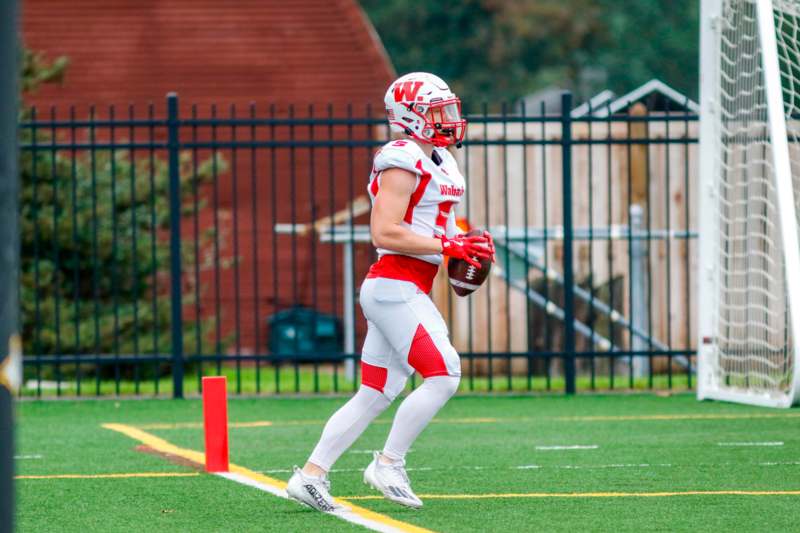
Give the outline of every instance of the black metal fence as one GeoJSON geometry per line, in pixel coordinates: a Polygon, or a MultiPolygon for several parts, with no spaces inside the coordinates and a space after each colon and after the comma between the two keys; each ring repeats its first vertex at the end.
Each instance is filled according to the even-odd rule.
{"type": "MultiPolygon", "coordinates": [[[[356,300],[358,285],[375,256],[369,240],[366,184],[374,151],[391,137],[381,114],[372,109],[258,106],[199,109],[168,95],[165,109],[28,109],[20,122],[22,184],[22,256],[21,279],[26,395],[173,394],[198,391],[202,374],[228,374],[237,393],[325,392],[357,389],[358,350],[366,328],[356,300]]],[[[571,95],[564,94],[560,110],[505,107],[491,114],[486,106],[468,113],[469,129],[463,149],[454,152],[467,181],[467,193],[457,211],[464,224],[489,228],[497,241],[497,262],[485,287],[465,300],[452,295],[442,271],[431,294],[446,318],[463,363],[462,389],[483,391],[586,390],[625,388],[691,388],[693,384],[694,199],[697,116],[681,112],[612,114],[610,109],[589,109],[573,117],[571,95]]]]}

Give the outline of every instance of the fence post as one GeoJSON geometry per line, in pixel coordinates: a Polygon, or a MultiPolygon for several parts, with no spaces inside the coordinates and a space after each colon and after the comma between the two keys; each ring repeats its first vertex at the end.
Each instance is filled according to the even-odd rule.
{"type": "MultiPolygon", "coordinates": [[[[343,316],[344,324],[344,350],[346,354],[354,354],[356,349],[355,346],[355,327],[354,280],[353,267],[354,257],[353,242],[351,240],[343,244],[343,253],[344,281],[343,285],[344,295],[343,301],[344,307],[344,312],[343,316]]],[[[356,380],[356,370],[355,359],[349,356],[344,362],[344,367],[345,377],[353,382],[356,380]]]]}
{"type": "Polygon", "coordinates": [[[173,92],[167,94],[168,164],[169,181],[170,243],[171,344],[172,356],[173,398],[183,398],[183,380],[184,376],[182,311],[181,256],[181,202],[179,156],[179,132],[178,95],[173,92]]]}
{"type": "MultiPolygon", "coordinates": [[[[631,246],[631,256],[630,289],[632,294],[631,299],[631,327],[642,332],[647,331],[647,339],[651,340],[652,332],[648,330],[649,318],[649,311],[647,303],[647,283],[645,265],[648,253],[645,242],[641,235],[643,218],[643,208],[637,204],[631,204],[629,211],[629,218],[630,230],[634,237],[631,246]]],[[[646,355],[632,357],[633,372],[634,378],[641,378],[647,376],[649,372],[649,360],[646,355]]],[[[643,351],[653,348],[648,341],[638,335],[632,335],[631,349],[635,351],[643,351]]]]}
{"type": "Polygon", "coordinates": [[[561,99],[561,119],[562,133],[561,137],[562,157],[562,206],[564,238],[563,242],[564,314],[564,354],[563,359],[566,394],[572,395],[576,392],[574,295],[573,248],[572,191],[572,172],[571,165],[572,133],[571,115],[572,105],[572,93],[564,92],[561,99]]]}

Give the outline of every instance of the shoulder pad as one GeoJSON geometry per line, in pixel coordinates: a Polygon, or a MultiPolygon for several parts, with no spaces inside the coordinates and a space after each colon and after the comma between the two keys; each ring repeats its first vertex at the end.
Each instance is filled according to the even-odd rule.
{"type": "Polygon", "coordinates": [[[417,164],[424,155],[421,149],[416,143],[406,140],[396,140],[390,142],[383,146],[375,156],[374,167],[377,172],[391,168],[399,168],[417,174],[422,174],[417,164]]]}

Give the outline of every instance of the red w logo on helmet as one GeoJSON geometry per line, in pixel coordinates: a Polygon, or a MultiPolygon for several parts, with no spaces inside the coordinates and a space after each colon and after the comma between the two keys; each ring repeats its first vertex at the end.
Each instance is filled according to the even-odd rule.
{"type": "Polygon", "coordinates": [[[397,83],[394,87],[394,98],[396,102],[407,101],[414,102],[423,83],[422,81],[406,81],[401,83],[397,83]]]}

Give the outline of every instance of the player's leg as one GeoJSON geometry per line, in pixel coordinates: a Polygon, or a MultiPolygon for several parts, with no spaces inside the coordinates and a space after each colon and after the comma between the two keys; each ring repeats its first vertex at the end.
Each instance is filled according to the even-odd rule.
{"type": "Polygon", "coordinates": [[[387,499],[406,506],[416,508],[422,507],[423,503],[412,490],[409,478],[405,470],[405,455],[409,448],[436,413],[456,391],[460,378],[452,376],[438,376],[429,378],[403,401],[396,415],[383,452],[375,452],[372,461],[365,471],[364,476],[365,482],[384,494],[387,499]]]}
{"type": "Polygon", "coordinates": [[[362,352],[361,371],[362,384],[357,393],[328,420],[321,437],[303,470],[311,474],[329,471],[335,462],[355,441],[363,432],[372,420],[385,410],[405,385],[408,373],[391,367],[391,347],[383,336],[372,323],[368,321],[368,331],[362,352]]]}
{"type": "Polygon", "coordinates": [[[407,397],[398,410],[384,450],[384,457],[395,460],[403,460],[412,443],[438,411],[457,390],[461,373],[459,356],[449,340],[446,323],[429,297],[417,291],[407,298],[402,309],[395,309],[391,317],[376,317],[375,326],[383,333],[395,352],[407,354],[404,363],[424,377],[424,383],[407,397]]]}
{"type": "Polygon", "coordinates": [[[374,418],[384,411],[405,386],[405,382],[411,371],[410,367],[394,364],[399,358],[393,349],[392,343],[385,333],[385,328],[378,327],[373,319],[378,316],[384,321],[392,313],[392,309],[383,309],[380,304],[380,297],[375,297],[375,290],[382,287],[373,279],[368,279],[362,285],[360,296],[361,305],[367,320],[368,327],[362,351],[361,372],[362,385],[356,395],[336,412],[329,420],[324,429],[320,440],[311,455],[303,471],[309,474],[319,474],[326,473],[340,456],[359,437],[374,418]]]}
{"type": "MultiPolygon", "coordinates": [[[[387,290],[385,297],[381,291],[376,291],[380,298],[388,299],[384,304],[386,312],[372,318],[394,349],[395,353],[404,354],[402,364],[410,371],[417,370],[425,379],[424,383],[404,400],[396,414],[383,454],[377,454],[365,472],[365,481],[382,492],[390,500],[412,507],[419,507],[423,503],[414,495],[404,468],[404,457],[411,445],[439,410],[456,391],[460,378],[460,363],[458,355],[448,339],[446,324],[430,298],[419,291],[405,292],[403,300],[398,304],[392,301],[392,292],[387,290]]],[[[392,284],[386,283],[387,288],[392,284]]]]}
{"type": "Polygon", "coordinates": [[[383,461],[404,461],[406,453],[414,441],[435,415],[457,391],[461,373],[459,356],[449,340],[446,324],[433,303],[426,295],[419,295],[408,304],[420,321],[408,350],[408,364],[424,378],[423,384],[409,395],[403,402],[398,409],[382,455],[383,461]]]}
{"type": "Polygon", "coordinates": [[[379,391],[363,383],[354,396],[330,417],[314,450],[303,468],[294,467],[294,473],[287,486],[287,494],[292,498],[324,512],[334,511],[337,507],[330,493],[330,484],[326,475],[334,463],[364,431],[370,422],[390,404],[390,400],[379,391]]]}
{"type": "Polygon", "coordinates": [[[446,403],[458,389],[460,377],[456,376],[438,376],[428,378],[402,402],[396,414],[388,437],[382,453],[381,460],[387,464],[405,461],[405,456],[412,444],[429,423],[435,415],[446,403]]]}
{"type": "Polygon", "coordinates": [[[404,386],[409,373],[404,370],[398,371],[388,368],[388,363],[392,360],[391,347],[374,325],[368,322],[368,331],[362,355],[362,385],[354,396],[330,417],[324,428],[320,439],[302,470],[296,467],[287,487],[289,496],[312,507],[325,512],[334,511],[337,507],[330,493],[330,484],[326,475],[335,462],[353,443],[363,432],[372,420],[387,408],[404,386]]]}

